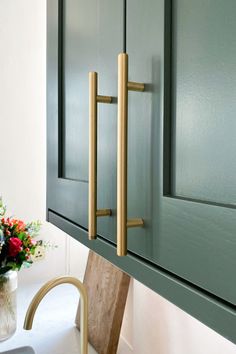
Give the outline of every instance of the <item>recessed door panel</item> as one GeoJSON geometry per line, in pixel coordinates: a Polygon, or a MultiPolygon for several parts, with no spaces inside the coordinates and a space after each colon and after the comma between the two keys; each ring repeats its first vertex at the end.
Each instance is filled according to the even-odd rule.
{"type": "Polygon", "coordinates": [[[175,138],[173,145],[173,170],[172,181],[173,193],[178,196],[212,202],[236,205],[236,138],[236,60],[236,24],[235,20],[236,4],[234,0],[191,1],[187,0],[175,0],[173,4],[173,131],[175,138]]]}
{"type": "Polygon", "coordinates": [[[99,37],[99,20],[96,9],[96,1],[92,0],[85,1],[81,0],[66,0],[64,3],[63,16],[64,24],[63,47],[63,91],[64,95],[63,136],[63,153],[62,157],[63,161],[63,177],[69,179],[79,180],[88,182],[88,112],[89,105],[88,94],[89,90],[88,83],[88,72],[97,69],[97,57],[99,37]]]}

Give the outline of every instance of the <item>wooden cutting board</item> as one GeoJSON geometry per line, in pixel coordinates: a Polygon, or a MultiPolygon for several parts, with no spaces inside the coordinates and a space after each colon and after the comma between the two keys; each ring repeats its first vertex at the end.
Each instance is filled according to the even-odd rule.
{"type": "MultiPolygon", "coordinates": [[[[124,311],[129,287],[130,277],[119,269],[103,258],[92,251],[89,252],[86,270],[84,278],[84,283],[88,292],[88,310],[89,314],[88,323],[88,335],[90,343],[99,354],[116,354],[117,350],[124,311]]],[[[76,318],[76,324],[79,329],[80,327],[80,312],[78,307],[76,318]]]]}

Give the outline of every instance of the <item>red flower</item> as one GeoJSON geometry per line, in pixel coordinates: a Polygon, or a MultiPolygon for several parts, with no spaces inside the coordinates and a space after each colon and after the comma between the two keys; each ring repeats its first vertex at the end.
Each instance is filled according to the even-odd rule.
{"type": "Polygon", "coordinates": [[[14,257],[21,251],[22,241],[16,237],[13,237],[9,239],[9,255],[10,257],[14,257]]]}

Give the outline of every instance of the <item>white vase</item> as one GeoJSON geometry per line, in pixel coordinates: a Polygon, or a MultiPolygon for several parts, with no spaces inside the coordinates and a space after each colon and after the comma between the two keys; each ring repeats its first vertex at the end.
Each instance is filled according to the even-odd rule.
{"type": "Polygon", "coordinates": [[[3,341],[11,337],[15,333],[17,325],[17,272],[12,270],[0,275],[0,341],[3,341]]]}

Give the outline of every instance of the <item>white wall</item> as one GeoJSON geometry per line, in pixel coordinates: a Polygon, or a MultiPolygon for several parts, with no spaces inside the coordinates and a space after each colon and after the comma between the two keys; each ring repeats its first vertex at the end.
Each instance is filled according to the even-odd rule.
{"type": "MultiPolygon", "coordinates": [[[[0,133],[0,190],[10,209],[14,214],[27,220],[38,219],[45,220],[46,160],[46,55],[46,0],[0,0],[0,133]]],[[[131,284],[122,330],[122,339],[119,350],[119,354],[236,354],[236,349],[234,345],[136,281],[131,284]]],[[[37,263],[29,270],[25,270],[20,273],[20,287],[27,281],[41,281],[60,274],[71,273],[79,277],[83,275],[87,257],[87,249],[61,231],[45,222],[41,234],[44,239],[49,239],[58,245],[58,249],[49,253],[44,261],[37,263]]]]}
{"type": "MultiPolygon", "coordinates": [[[[28,221],[36,219],[45,220],[46,208],[46,89],[46,0],[0,0],[0,124],[0,194],[2,194],[10,212],[21,218],[28,221]]],[[[47,254],[46,261],[37,263],[32,269],[20,272],[20,276],[26,281],[46,279],[69,271],[70,265],[67,261],[70,248],[75,244],[62,231],[45,222],[41,233],[42,237],[58,245],[58,249],[47,254]]],[[[82,245],[79,249],[83,256],[79,258],[81,266],[73,269],[79,277],[83,275],[83,266],[86,262],[86,250],[82,245]]]]}

